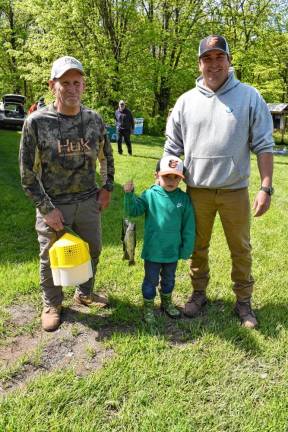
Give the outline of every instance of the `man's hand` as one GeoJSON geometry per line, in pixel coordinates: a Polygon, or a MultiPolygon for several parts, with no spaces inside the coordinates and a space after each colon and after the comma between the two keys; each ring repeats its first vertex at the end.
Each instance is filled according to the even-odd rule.
{"type": "Polygon", "coordinates": [[[257,195],[256,196],[253,207],[254,211],[254,217],[258,217],[262,215],[269,209],[271,201],[271,196],[267,194],[267,193],[263,191],[259,191],[257,195]]]}
{"type": "Polygon", "coordinates": [[[101,209],[105,209],[108,208],[111,200],[111,192],[107,191],[106,189],[102,188],[99,192],[98,199],[100,203],[101,207],[101,209]]]}
{"type": "MultiPolygon", "coordinates": [[[[265,187],[272,187],[273,163],[273,153],[262,153],[257,156],[257,160],[261,181],[261,185],[265,187]]],[[[271,200],[271,196],[264,191],[260,190],[257,195],[254,202],[253,209],[255,210],[254,217],[258,217],[262,215],[269,209],[271,200]]]]}
{"type": "Polygon", "coordinates": [[[63,223],[64,225],[64,218],[62,212],[58,209],[56,208],[52,210],[52,211],[45,215],[44,220],[44,222],[54,230],[58,232],[58,231],[62,231],[64,228],[63,223]]]}

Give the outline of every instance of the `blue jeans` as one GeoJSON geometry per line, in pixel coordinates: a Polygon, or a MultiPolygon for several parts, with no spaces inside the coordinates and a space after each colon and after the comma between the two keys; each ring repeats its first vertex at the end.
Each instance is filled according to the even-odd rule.
{"type": "Polygon", "coordinates": [[[148,300],[154,299],[156,295],[156,288],[159,283],[159,275],[161,278],[160,282],[161,290],[162,294],[169,294],[173,291],[175,283],[175,275],[177,266],[177,262],[169,263],[158,263],[144,260],[144,264],[145,274],[144,279],[142,285],[142,293],[144,298],[148,300]]]}

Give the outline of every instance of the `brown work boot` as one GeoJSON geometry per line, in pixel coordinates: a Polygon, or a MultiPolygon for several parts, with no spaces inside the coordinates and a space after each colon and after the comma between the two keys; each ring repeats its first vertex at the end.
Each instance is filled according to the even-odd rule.
{"type": "Polygon", "coordinates": [[[102,295],[100,295],[93,293],[87,296],[76,292],[74,296],[74,300],[76,304],[80,305],[91,306],[95,306],[103,308],[107,307],[109,304],[108,299],[102,295]]]}
{"type": "Polygon", "coordinates": [[[60,325],[61,320],[60,319],[61,309],[61,305],[56,305],[58,306],[44,306],[41,317],[42,323],[42,328],[46,331],[55,331],[60,325]]]}
{"type": "Polygon", "coordinates": [[[184,307],[184,315],[188,316],[189,317],[196,317],[200,312],[203,308],[207,302],[207,299],[204,291],[194,291],[188,300],[184,307]]]}
{"type": "Polygon", "coordinates": [[[243,327],[252,329],[256,327],[258,325],[255,314],[254,313],[251,306],[251,302],[249,300],[247,301],[243,301],[237,300],[234,310],[237,315],[240,319],[243,327]]]}

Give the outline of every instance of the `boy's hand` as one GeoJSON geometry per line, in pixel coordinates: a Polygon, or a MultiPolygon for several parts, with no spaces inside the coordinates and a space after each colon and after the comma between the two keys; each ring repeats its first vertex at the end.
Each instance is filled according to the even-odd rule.
{"type": "Polygon", "coordinates": [[[133,192],[134,190],[134,185],[132,180],[128,181],[127,183],[125,183],[123,187],[125,193],[126,192],[133,192]]]}

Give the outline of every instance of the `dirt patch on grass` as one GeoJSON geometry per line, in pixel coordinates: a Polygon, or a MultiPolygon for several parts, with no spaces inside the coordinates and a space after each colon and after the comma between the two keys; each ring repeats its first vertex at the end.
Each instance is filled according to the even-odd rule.
{"type": "MultiPolygon", "coordinates": [[[[98,319],[106,313],[102,311],[94,311],[84,306],[75,306],[63,310],[62,324],[57,331],[50,333],[38,330],[30,335],[25,334],[6,339],[5,344],[0,347],[0,396],[18,387],[25,385],[28,381],[42,373],[45,373],[68,367],[72,367],[77,375],[82,376],[92,372],[100,368],[105,360],[113,355],[113,351],[106,348],[99,335],[97,325],[96,314],[98,319]]],[[[9,309],[10,316],[8,323],[12,326],[32,323],[38,315],[33,306],[19,305],[9,309]]]]}
{"type": "Polygon", "coordinates": [[[33,322],[37,315],[37,312],[32,304],[25,303],[21,305],[14,305],[9,308],[7,312],[8,312],[10,316],[9,323],[13,326],[17,326],[21,325],[21,326],[29,324],[33,322]]]}
{"type": "MultiPolygon", "coordinates": [[[[131,316],[131,321],[124,322],[113,316],[113,309],[91,309],[87,307],[74,305],[63,309],[61,325],[57,331],[48,333],[41,330],[40,313],[32,305],[24,304],[22,305],[15,305],[8,310],[10,317],[6,322],[17,336],[5,339],[0,346],[0,394],[4,395],[15,388],[25,386],[28,381],[42,374],[70,367],[74,369],[76,375],[81,376],[91,373],[100,368],[105,360],[111,358],[114,354],[113,350],[106,347],[105,340],[109,340],[114,333],[148,333],[164,337],[173,347],[177,348],[195,341],[191,334],[193,326],[205,325],[205,315],[193,321],[183,316],[181,320],[171,320],[156,307],[157,327],[152,329],[143,323],[142,316],[142,307],[128,305],[131,316]]],[[[118,304],[120,308],[124,305],[118,304]]]]}

